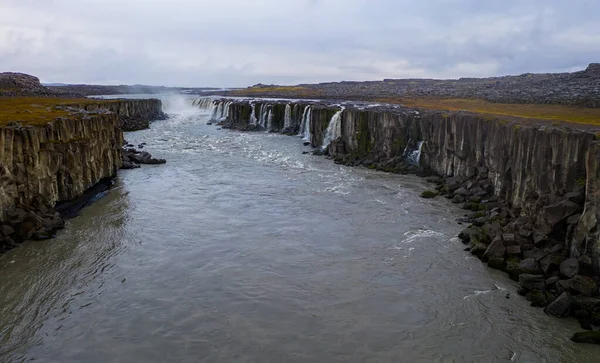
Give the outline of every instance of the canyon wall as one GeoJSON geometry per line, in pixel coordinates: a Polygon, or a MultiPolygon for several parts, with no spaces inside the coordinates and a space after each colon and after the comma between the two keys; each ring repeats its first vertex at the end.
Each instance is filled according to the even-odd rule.
{"type": "Polygon", "coordinates": [[[462,112],[420,111],[390,106],[369,107],[365,106],[337,105],[303,101],[214,101],[214,105],[203,105],[213,110],[213,118],[221,121],[223,126],[243,130],[267,130],[273,132],[282,131],[285,120],[279,117],[265,117],[258,110],[271,110],[270,114],[281,115],[286,106],[293,110],[286,133],[304,135],[305,141],[334,157],[336,162],[351,165],[360,165],[391,172],[435,173],[452,182],[439,187],[440,192],[470,208],[486,210],[486,223],[498,220],[497,214],[505,210],[508,214],[488,237],[483,238],[486,248],[497,235],[517,233],[516,242],[521,259],[531,254],[526,251],[553,250],[567,257],[590,256],[597,275],[600,270],[600,246],[598,242],[598,222],[600,218],[599,168],[600,146],[593,132],[570,128],[538,125],[522,120],[509,120],[462,112]],[[332,116],[343,107],[338,131],[333,131],[331,145],[323,144],[332,116]],[[409,156],[418,154],[417,162],[409,156]],[[302,129],[310,130],[306,136],[302,129]]]}
{"type": "Polygon", "coordinates": [[[83,103],[73,104],[72,107],[76,109],[82,109],[92,113],[101,112],[110,112],[115,113],[118,117],[123,131],[135,131],[149,128],[150,122],[157,120],[163,120],[167,118],[166,114],[162,111],[162,102],[157,99],[153,99],[133,100],[123,99],[121,100],[107,100],[94,103],[87,102],[83,103]]]}
{"type": "MultiPolygon", "coordinates": [[[[92,197],[99,192],[106,189],[109,182],[123,165],[123,129],[132,130],[147,127],[149,122],[163,117],[161,100],[135,100],[83,101],[79,103],[66,104],[57,99],[58,108],[69,110],[69,116],[56,119],[43,125],[25,125],[21,122],[8,123],[0,127],[0,252],[13,248],[20,242],[30,239],[47,239],[52,237],[55,230],[63,227],[63,208],[69,208],[88,195],[92,197]]],[[[129,162],[131,158],[146,163],[159,163],[165,161],[152,159],[147,153],[129,153],[129,162]]]]}

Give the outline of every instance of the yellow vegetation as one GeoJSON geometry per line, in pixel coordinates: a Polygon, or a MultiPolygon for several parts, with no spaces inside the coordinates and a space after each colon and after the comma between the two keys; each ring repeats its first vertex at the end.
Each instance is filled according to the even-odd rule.
{"type": "Polygon", "coordinates": [[[10,122],[19,122],[25,125],[32,125],[41,126],[60,117],[66,117],[70,116],[70,112],[58,108],[60,106],[78,104],[88,104],[104,102],[115,102],[107,100],[87,99],[46,98],[37,97],[17,97],[15,98],[0,98],[0,126],[6,125],[10,122]]]}
{"type": "Polygon", "coordinates": [[[478,99],[448,99],[426,98],[407,98],[401,99],[388,98],[376,100],[382,102],[401,104],[407,107],[435,110],[441,110],[458,111],[462,110],[481,114],[490,115],[506,116],[547,120],[551,120],[558,124],[558,121],[594,125],[600,125],[600,109],[580,107],[556,105],[532,104],[514,104],[494,103],[478,99]]]}

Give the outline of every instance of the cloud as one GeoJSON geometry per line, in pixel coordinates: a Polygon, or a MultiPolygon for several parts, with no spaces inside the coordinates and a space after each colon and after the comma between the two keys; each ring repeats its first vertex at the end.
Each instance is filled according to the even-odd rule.
{"type": "Polygon", "coordinates": [[[0,69],[35,74],[46,82],[133,83],[195,86],[245,86],[259,82],[288,84],[348,80],[374,80],[386,78],[421,77],[449,78],[498,75],[531,72],[569,71],[582,68],[600,58],[600,3],[589,0],[560,1],[556,0],[506,0],[502,1],[448,0],[413,1],[409,0],[309,0],[284,2],[272,0],[237,1],[147,0],[4,0],[0,6],[0,69]]]}

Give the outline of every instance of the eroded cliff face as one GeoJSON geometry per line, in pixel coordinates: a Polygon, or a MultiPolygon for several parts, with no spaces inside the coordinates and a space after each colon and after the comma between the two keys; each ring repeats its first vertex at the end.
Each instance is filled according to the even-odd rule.
{"type": "Polygon", "coordinates": [[[157,120],[165,120],[167,116],[162,109],[162,102],[157,99],[131,100],[125,99],[121,100],[99,101],[98,103],[85,103],[72,105],[73,108],[85,110],[89,112],[110,112],[115,113],[118,117],[123,131],[135,131],[149,128],[150,122],[157,120]]]}
{"type": "Polygon", "coordinates": [[[67,117],[61,117],[49,122],[23,126],[26,121],[9,122],[0,128],[0,252],[15,247],[17,243],[30,239],[47,239],[52,237],[55,230],[63,227],[62,213],[64,208],[75,207],[86,194],[90,197],[107,188],[108,181],[114,177],[125,161],[130,168],[140,163],[164,163],[164,160],[152,159],[148,153],[131,150],[124,154],[123,129],[131,130],[147,127],[150,122],[163,116],[161,100],[127,100],[69,103],[57,100],[56,108],[67,111],[67,117]]]}

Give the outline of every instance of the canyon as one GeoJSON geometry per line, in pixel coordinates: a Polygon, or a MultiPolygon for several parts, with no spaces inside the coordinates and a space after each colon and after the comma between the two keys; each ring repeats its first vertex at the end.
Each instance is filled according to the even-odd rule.
{"type": "Polygon", "coordinates": [[[459,222],[471,225],[458,236],[468,245],[466,249],[493,268],[505,271],[522,286],[521,292],[534,306],[545,307],[548,314],[561,317],[575,315],[585,327],[600,326],[600,300],[597,295],[600,264],[598,185],[600,181],[598,169],[599,152],[598,129],[584,125],[555,126],[548,122],[505,117],[495,117],[466,112],[453,112],[411,109],[399,106],[349,102],[339,102],[244,99],[199,99],[194,105],[212,112],[211,118],[222,127],[245,131],[267,131],[299,136],[314,149],[313,154],[327,155],[337,163],[397,173],[414,173],[427,177],[434,187],[422,195],[427,198],[443,195],[469,212],[459,222]]]}

